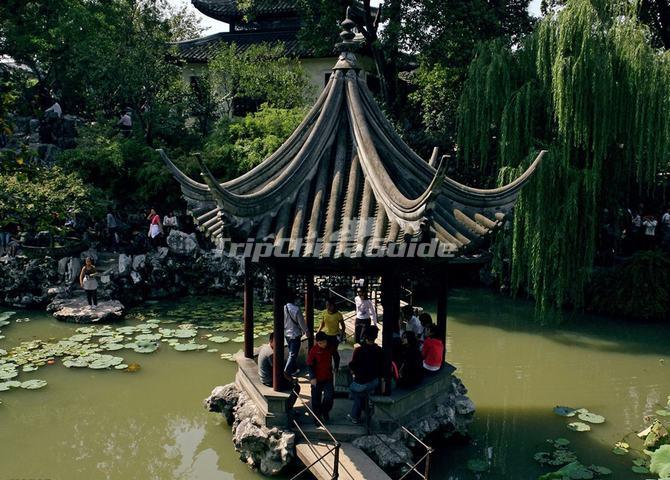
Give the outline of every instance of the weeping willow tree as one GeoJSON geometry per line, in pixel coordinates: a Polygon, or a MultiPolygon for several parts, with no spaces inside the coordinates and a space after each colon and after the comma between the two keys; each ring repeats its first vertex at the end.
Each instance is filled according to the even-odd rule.
{"type": "Polygon", "coordinates": [[[471,66],[459,107],[459,162],[477,166],[485,173],[499,171],[498,179],[501,183],[519,174],[541,147],[550,151],[532,183],[522,193],[515,212],[511,248],[511,287],[513,292],[526,291],[535,297],[540,311],[546,313],[553,307],[584,307],[585,290],[595,259],[600,212],[615,205],[624,205],[641,192],[650,192],[660,171],[667,171],[669,165],[670,133],[670,52],[653,49],[649,31],[639,20],[635,3],[627,0],[569,0],[565,8],[542,19],[535,31],[515,46],[498,40],[481,46],[471,66]]]}

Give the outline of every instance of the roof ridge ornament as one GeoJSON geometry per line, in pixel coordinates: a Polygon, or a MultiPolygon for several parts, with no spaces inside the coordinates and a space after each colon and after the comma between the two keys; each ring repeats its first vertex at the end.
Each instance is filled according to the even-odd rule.
{"type": "Polygon", "coordinates": [[[335,50],[341,53],[340,54],[337,62],[333,69],[334,70],[349,70],[354,69],[357,73],[361,68],[358,63],[356,56],[353,52],[359,47],[359,42],[354,41],[356,34],[352,31],[356,27],[356,23],[350,19],[350,6],[348,6],[346,10],[346,17],[341,23],[342,30],[339,35],[342,40],[335,45],[335,50]]]}

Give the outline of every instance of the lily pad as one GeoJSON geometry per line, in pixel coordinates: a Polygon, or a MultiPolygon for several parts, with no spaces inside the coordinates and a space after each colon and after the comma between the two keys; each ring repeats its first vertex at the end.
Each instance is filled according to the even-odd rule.
{"type": "Polygon", "coordinates": [[[233,337],[232,342],[236,343],[240,343],[244,342],[244,336],[238,336],[234,338],[233,337]]]}
{"type": "Polygon", "coordinates": [[[215,353],[219,351],[217,348],[211,348],[213,349],[208,349],[207,352],[210,353],[215,353]]]}
{"type": "Polygon", "coordinates": [[[158,349],[159,345],[158,343],[149,341],[139,341],[135,343],[133,350],[138,353],[150,353],[154,352],[158,349]]]}
{"type": "Polygon", "coordinates": [[[597,474],[602,476],[611,475],[613,471],[606,467],[595,465],[590,465],[588,468],[597,474]]]}
{"type": "Polygon", "coordinates": [[[22,388],[30,390],[38,389],[42,388],[48,384],[45,380],[37,379],[32,379],[34,380],[23,381],[25,382],[21,383],[21,388],[22,388]]]}
{"type": "Polygon", "coordinates": [[[124,363],[122,363],[113,367],[117,370],[124,370],[128,368],[130,366],[124,363]]]}
{"type": "Polygon", "coordinates": [[[185,352],[186,351],[193,351],[198,350],[198,345],[193,343],[187,343],[181,344],[183,343],[178,343],[173,346],[173,348],[177,351],[185,352]]]}
{"type": "Polygon", "coordinates": [[[207,339],[210,341],[216,343],[226,343],[230,341],[230,339],[229,337],[221,336],[213,336],[207,339]]]}
{"type": "Polygon", "coordinates": [[[478,473],[485,472],[489,470],[489,465],[487,461],[483,459],[470,459],[467,463],[467,468],[472,471],[478,473]]]}
{"type": "Polygon", "coordinates": [[[195,330],[187,329],[177,329],[172,335],[176,338],[190,338],[195,337],[197,333],[195,330]]]}
{"type": "Polygon", "coordinates": [[[628,449],[623,448],[618,446],[616,446],[612,449],[612,453],[613,453],[617,455],[624,455],[628,453],[628,449]]]}
{"type": "Polygon", "coordinates": [[[605,422],[605,417],[602,416],[591,412],[582,412],[584,413],[579,413],[578,418],[583,421],[595,424],[600,424],[605,422]]]}
{"type": "Polygon", "coordinates": [[[559,438],[555,440],[554,439],[553,443],[556,447],[560,448],[563,447],[567,447],[570,443],[571,442],[567,439],[563,438],[559,438]]]}
{"type": "Polygon", "coordinates": [[[576,411],[573,408],[564,406],[558,406],[554,407],[553,412],[559,416],[570,417],[574,416],[576,411]]]}
{"type": "Polygon", "coordinates": [[[115,351],[120,350],[124,348],[124,346],[123,344],[115,343],[109,343],[105,345],[104,349],[108,351],[115,351]]]}
{"type": "Polygon", "coordinates": [[[552,460],[551,459],[551,454],[547,452],[538,452],[534,454],[533,459],[542,464],[545,464],[552,460]]]}
{"type": "Polygon", "coordinates": [[[641,474],[647,474],[651,472],[646,468],[647,467],[634,465],[634,466],[631,467],[631,469],[634,473],[641,474]]]}
{"type": "Polygon", "coordinates": [[[670,478],[670,445],[663,445],[650,454],[651,459],[649,469],[652,473],[656,473],[660,478],[670,478]]]}
{"type": "Polygon", "coordinates": [[[574,431],[579,432],[583,432],[590,431],[591,427],[587,424],[582,422],[572,422],[567,425],[568,428],[574,431]]]}
{"type": "Polygon", "coordinates": [[[670,410],[665,409],[661,409],[656,411],[656,414],[663,417],[670,416],[670,410]]]}
{"type": "Polygon", "coordinates": [[[140,334],[135,337],[136,341],[141,342],[150,342],[159,340],[162,338],[162,334],[140,334]]]}

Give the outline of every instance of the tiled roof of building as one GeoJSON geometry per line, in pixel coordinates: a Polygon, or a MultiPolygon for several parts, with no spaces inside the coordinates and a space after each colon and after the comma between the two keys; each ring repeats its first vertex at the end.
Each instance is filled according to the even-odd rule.
{"type": "Polygon", "coordinates": [[[253,45],[265,42],[270,43],[282,42],[284,44],[286,55],[303,58],[312,56],[312,50],[303,48],[297,39],[295,32],[250,32],[223,32],[197,39],[179,42],[175,44],[178,49],[180,58],[192,63],[205,63],[214,56],[219,48],[223,45],[236,44],[239,51],[243,51],[253,45]]]}
{"type": "MultiPolygon", "coordinates": [[[[232,21],[241,19],[243,15],[237,7],[238,0],[192,0],[192,5],[207,16],[229,23],[232,21]]],[[[274,17],[287,14],[296,14],[297,0],[255,0],[252,13],[255,17],[260,18],[274,17]]]]}

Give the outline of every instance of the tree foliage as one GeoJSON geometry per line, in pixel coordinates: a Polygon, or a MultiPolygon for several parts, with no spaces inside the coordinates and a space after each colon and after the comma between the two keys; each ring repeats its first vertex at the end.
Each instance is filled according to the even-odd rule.
{"type": "Polygon", "coordinates": [[[234,101],[241,99],[247,99],[260,104],[267,103],[276,108],[289,108],[303,107],[307,103],[311,93],[311,87],[306,73],[297,59],[289,57],[285,54],[285,48],[282,43],[253,45],[239,52],[237,44],[223,45],[209,64],[208,88],[213,93],[222,113],[232,112],[234,101]]]}
{"type": "Polygon", "coordinates": [[[39,230],[46,230],[54,223],[54,217],[61,219],[68,218],[75,213],[89,213],[95,206],[91,192],[93,187],[84,183],[79,176],[73,173],[66,173],[59,167],[49,169],[36,167],[0,173],[0,217],[2,225],[15,223],[39,230]]]}
{"type": "Polygon", "coordinates": [[[623,0],[571,0],[564,9],[544,18],[536,31],[514,48],[508,43],[498,41],[482,46],[470,68],[460,105],[458,144],[460,161],[490,173],[501,167],[500,181],[505,181],[521,173],[538,148],[548,148],[549,154],[533,180],[524,190],[515,210],[511,279],[514,292],[526,289],[536,297],[539,309],[544,312],[552,306],[583,307],[585,300],[584,293],[594,261],[600,212],[604,208],[625,204],[640,190],[648,191],[653,188],[657,173],[668,168],[670,141],[670,53],[653,48],[649,29],[640,21],[635,5],[623,0]]]}

